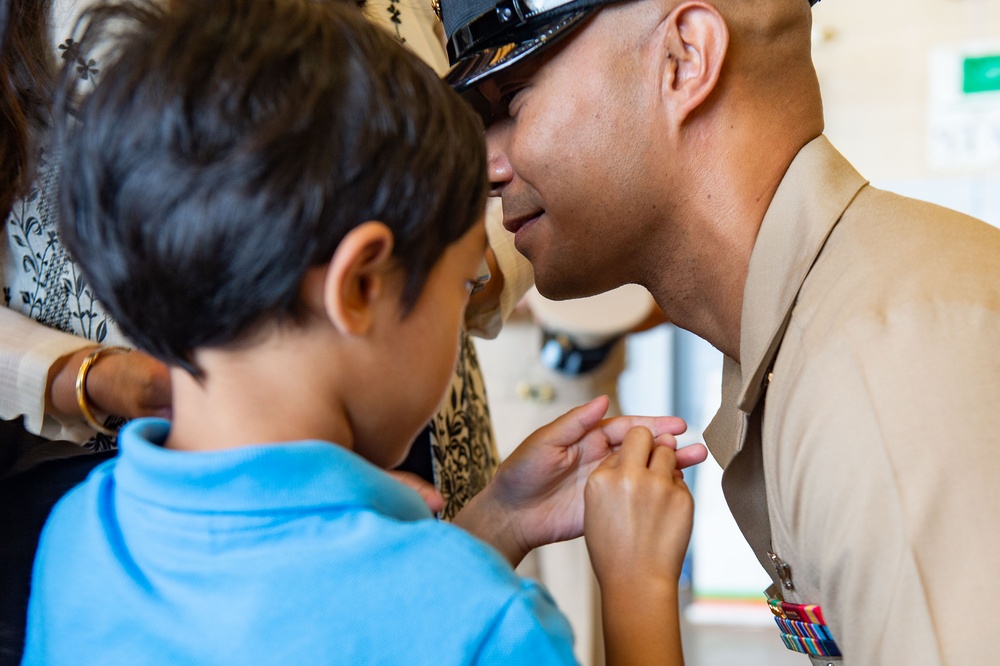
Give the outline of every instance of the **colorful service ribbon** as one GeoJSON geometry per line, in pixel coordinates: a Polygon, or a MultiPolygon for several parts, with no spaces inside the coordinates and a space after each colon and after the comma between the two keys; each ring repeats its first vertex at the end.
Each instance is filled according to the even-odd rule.
{"type": "Polygon", "coordinates": [[[769,597],[768,604],[778,626],[781,631],[781,640],[788,649],[813,656],[822,656],[837,657],[841,655],[829,629],[825,624],[820,606],[793,604],[769,597]]]}

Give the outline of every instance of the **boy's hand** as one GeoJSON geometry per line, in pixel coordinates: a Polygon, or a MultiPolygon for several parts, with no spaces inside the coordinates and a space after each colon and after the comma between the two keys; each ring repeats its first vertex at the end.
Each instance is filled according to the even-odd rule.
{"type": "Polygon", "coordinates": [[[648,664],[683,664],[680,642],[677,586],[683,559],[691,534],[694,502],[677,466],[676,443],[670,433],[655,437],[646,429],[638,426],[628,432],[620,449],[608,456],[592,474],[585,488],[585,529],[587,546],[601,590],[607,661],[611,663],[648,664]]]}
{"type": "MultiPolygon", "coordinates": [[[[683,433],[687,425],[677,417],[623,417],[601,420],[608,407],[608,398],[601,397],[569,412],[552,423],[539,429],[520,445],[501,466],[494,480],[457,515],[454,522],[496,547],[515,566],[535,547],[580,536],[583,532],[584,513],[583,496],[588,477],[607,456],[620,445],[631,428],[637,426],[646,428],[655,435],[683,433]]],[[[679,467],[683,467],[703,461],[708,454],[702,444],[681,449],[677,455],[679,467]]]]}
{"type": "Polygon", "coordinates": [[[602,589],[613,589],[634,584],[676,586],[692,529],[693,500],[677,465],[676,442],[671,434],[661,435],[655,439],[648,429],[637,427],[628,431],[621,448],[608,456],[596,469],[586,484],[584,529],[591,560],[602,589]]]}
{"type": "Polygon", "coordinates": [[[397,470],[387,470],[388,474],[399,482],[417,492],[426,504],[428,508],[432,513],[436,514],[443,510],[445,506],[445,501],[442,494],[430,483],[418,475],[410,472],[397,470]]]}

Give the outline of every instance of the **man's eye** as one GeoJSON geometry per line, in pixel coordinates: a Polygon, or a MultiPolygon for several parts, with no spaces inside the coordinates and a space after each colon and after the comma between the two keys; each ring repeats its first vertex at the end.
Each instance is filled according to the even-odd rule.
{"type": "Polygon", "coordinates": [[[512,87],[502,90],[499,96],[496,107],[504,115],[509,116],[513,115],[512,105],[513,106],[519,93],[523,90],[523,86],[516,87],[512,87]]]}
{"type": "Polygon", "coordinates": [[[489,107],[486,113],[479,113],[483,118],[486,125],[505,119],[510,117],[510,106],[513,100],[514,94],[502,95],[497,97],[489,103],[489,107]]]}

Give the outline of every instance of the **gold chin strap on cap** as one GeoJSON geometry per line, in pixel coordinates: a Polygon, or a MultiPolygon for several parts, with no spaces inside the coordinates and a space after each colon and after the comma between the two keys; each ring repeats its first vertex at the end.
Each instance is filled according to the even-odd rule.
{"type": "Polygon", "coordinates": [[[86,387],[87,377],[91,369],[101,356],[106,354],[127,353],[132,350],[126,347],[114,346],[97,348],[85,357],[78,371],[75,386],[75,391],[77,403],[84,419],[93,429],[102,434],[112,436],[117,433],[107,428],[97,420],[87,394],[86,387]]]}

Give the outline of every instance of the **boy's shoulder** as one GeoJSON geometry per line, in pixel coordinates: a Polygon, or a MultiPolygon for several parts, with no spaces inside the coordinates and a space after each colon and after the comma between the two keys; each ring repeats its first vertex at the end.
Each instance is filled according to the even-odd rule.
{"type": "Polygon", "coordinates": [[[401,567],[408,569],[413,576],[425,575],[439,579],[458,594],[467,595],[469,590],[489,591],[491,596],[495,595],[497,604],[507,603],[511,595],[523,593],[533,594],[540,589],[536,581],[519,576],[507,561],[491,546],[474,537],[462,529],[449,523],[436,520],[427,520],[398,525],[405,535],[407,552],[400,562],[401,567]]]}
{"type": "MultiPolygon", "coordinates": [[[[390,606],[405,608],[404,596],[417,600],[410,612],[397,616],[400,625],[413,625],[406,633],[418,635],[428,632],[422,624],[428,617],[435,626],[442,627],[445,638],[434,646],[435,663],[515,663],[560,664],[574,663],[572,629],[546,589],[535,580],[519,576],[498,551],[450,523],[429,519],[413,522],[395,523],[389,531],[398,531],[402,546],[397,557],[384,558],[381,569],[392,571],[391,580],[399,581],[401,594],[390,606]]],[[[423,663],[414,652],[414,663],[423,663]]]]}
{"type": "MultiPolygon", "coordinates": [[[[57,643],[79,655],[88,642],[78,635],[80,616],[105,635],[135,634],[133,649],[143,644],[161,645],[165,653],[186,652],[209,654],[219,641],[198,641],[196,627],[217,627],[220,616],[239,621],[240,633],[221,643],[241,646],[248,659],[269,649],[281,636],[296,634],[311,656],[341,662],[345,655],[378,655],[388,661],[463,663],[470,655],[495,656],[501,661],[530,649],[545,657],[538,663],[561,663],[571,658],[571,630],[546,593],[536,582],[520,578],[496,551],[455,526],[428,517],[404,517],[378,508],[360,494],[340,505],[313,505],[306,511],[241,512],[236,514],[181,511],[136,497],[118,483],[122,457],[101,466],[57,505],[45,530],[35,574],[32,621],[35,630],[44,625],[47,636],[65,635],[57,643]],[[158,631],[157,627],[172,625],[181,611],[189,627],[173,636],[158,631]]],[[[94,644],[95,655],[109,646],[94,644]]]]}

